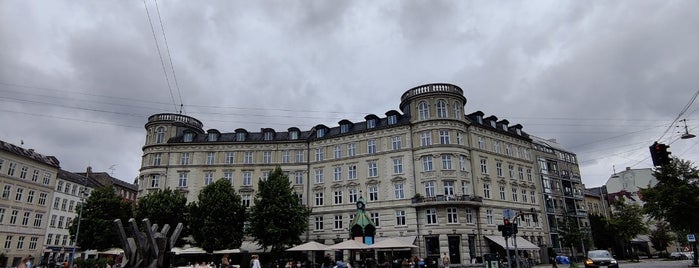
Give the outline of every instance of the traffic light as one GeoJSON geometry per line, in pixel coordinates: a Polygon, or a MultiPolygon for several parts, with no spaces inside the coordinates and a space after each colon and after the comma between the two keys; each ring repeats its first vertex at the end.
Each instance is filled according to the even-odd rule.
{"type": "Polygon", "coordinates": [[[670,147],[668,145],[656,142],[654,144],[649,147],[652,161],[654,166],[661,166],[669,163],[670,161],[670,154],[671,153],[666,150],[670,147]]]}
{"type": "Polygon", "coordinates": [[[531,208],[530,210],[532,214],[533,222],[538,222],[538,216],[537,212],[535,208],[531,208]]]}
{"type": "Polygon", "coordinates": [[[512,225],[509,220],[510,219],[505,218],[504,220],[504,224],[502,225],[498,225],[498,231],[501,231],[503,237],[508,237],[512,236],[513,232],[512,225]]]}

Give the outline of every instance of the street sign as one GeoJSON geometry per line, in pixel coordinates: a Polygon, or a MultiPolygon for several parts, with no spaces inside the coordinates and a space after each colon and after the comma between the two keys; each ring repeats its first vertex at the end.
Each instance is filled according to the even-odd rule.
{"type": "Polygon", "coordinates": [[[687,237],[688,242],[696,242],[695,234],[688,234],[687,237]]]}
{"type": "Polygon", "coordinates": [[[515,215],[515,211],[512,209],[504,209],[503,212],[503,218],[510,219],[512,219],[515,215]]]}

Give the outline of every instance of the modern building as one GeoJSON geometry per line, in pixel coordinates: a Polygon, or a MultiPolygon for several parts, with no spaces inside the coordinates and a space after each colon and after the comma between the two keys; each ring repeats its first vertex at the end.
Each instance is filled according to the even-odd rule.
{"type": "MultiPolygon", "coordinates": [[[[569,248],[561,245],[560,231],[559,227],[564,217],[573,217],[580,229],[589,233],[589,222],[583,194],[584,186],[581,177],[576,155],[563,147],[553,139],[546,140],[532,135],[533,154],[538,164],[538,170],[542,187],[544,210],[546,214],[544,219],[548,230],[550,245],[556,253],[562,253],[568,255],[574,255],[569,248]]],[[[588,250],[582,241],[576,248],[576,254],[578,255],[588,250]]]]}
{"type": "Polygon", "coordinates": [[[30,255],[35,256],[38,261],[44,249],[44,240],[48,223],[48,217],[54,189],[56,185],[56,177],[60,167],[58,159],[52,156],[46,156],[38,153],[31,149],[26,149],[0,140],[0,187],[2,187],[2,193],[0,197],[0,253],[0,267],[16,267],[20,262],[22,258],[30,255]]]}
{"type": "MultiPolygon", "coordinates": [[[[312,210],[305,238],[330,244],[349,237],[349,225],[356,211],[355,203],[362,197],[366,200],[366,212],[376,228],[377,242],[384,237],[399,237],[418,246],[411,254],[423,257],[436,257],[448,253],[452,264],[470,263],[474,259],[503,248],[504,242],[497,229],[508,209],[526,215],[519,219],[518,246],[535,257],[539,256],[540,246],[549,243],[544,214],[540,214],[543,200],[537,157],[533,154],[531,137],[522,130],[522,126],[491,116],[484,119],[482,111],[465,115],[466,99],[461,88],[450,84],[428,84],[407,90],[401,97],[400,112],[391,109],[383,116],[367,115],[362,122],[339,121],[337,126],[316,125],[308,131],[294,127],[278,132],[270,128],[263,128],[258,132],[239,128],[230,133],[208,128],[205,132],[202,122],[192,117],[178,114],[155,114],[148,118],[141,170],[137,182],[140,197],[159,189],[171,188],[184,193],[189,202],[196,200],[200,189],[219,179],[229,180],[249,207],[256,192],[257,180],[264,180],[276,166],[280,166],[288,176],[296,193],[312,210]]],[[[567,183],[571,192],[580,180],[579,171],[575,170],[576,184],[567,183]]]]}

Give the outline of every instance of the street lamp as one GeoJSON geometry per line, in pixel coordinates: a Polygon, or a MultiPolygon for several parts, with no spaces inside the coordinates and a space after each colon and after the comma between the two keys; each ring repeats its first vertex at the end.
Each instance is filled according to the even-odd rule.
{"type": "Polygon", "coordinates": [[[85,187],[83,186],[81,191],[79,193],[81,202],[80,205],[78,221],[76,229],[75,238],[74,243],[72,249],[72,257],[70,258],[70,262],[69,267],[72,268],[73,266],[74,260],[76,255],[75,254],[76,249],[78,241],[80,229],[80,226],[82,214],[84,203],[85,187]]]}

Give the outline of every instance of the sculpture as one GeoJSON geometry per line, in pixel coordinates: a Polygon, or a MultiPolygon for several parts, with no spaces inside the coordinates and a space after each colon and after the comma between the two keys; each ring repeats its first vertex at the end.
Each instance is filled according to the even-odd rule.
{"type": "Polygon", "coordinates": [[[165,257],[170,251],[177,240],[183,228],[183,224],[179,223],[168,239],[167,235],[171,227],[166,223],[158,233],[158,224],[152,225],[148,219],[144,219],[141,221],[143,232],[139,231],[137,224],[135,219],[131,218],[128,222],[128,226],[131,230],[134,237],[127,237],[123,226],[120,219],[113,220],[122,245],[127,263],[122,263],[122,268],[150,268],[167,267],[167,260],[165,257]]]}

